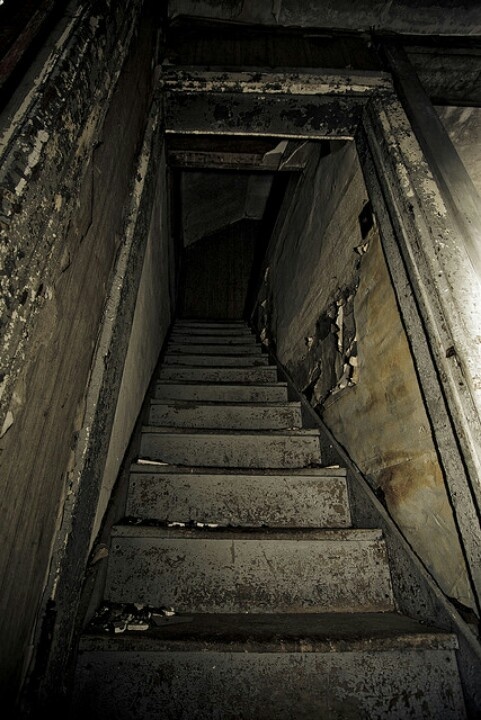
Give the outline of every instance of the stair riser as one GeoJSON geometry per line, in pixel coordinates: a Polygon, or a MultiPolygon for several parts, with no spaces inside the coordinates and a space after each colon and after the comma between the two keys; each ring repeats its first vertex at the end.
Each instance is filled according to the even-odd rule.
{"type": "Polygon", "coordinates": [[[185,344],[172,342],[168,344],[168,352],[189,354],[212,355],[222,354],[223,355],[247,355],[258,356],[263,353],[262,347],[257,344],[220,345],[210,344],[185,344]]]}
{"type": "Polygon", "coordinates": [[[171,606],[180,613],[199,612],[323,612],[382,611],[394,609],[385,546],[383,540],[312,540],[216,538],[214,530],[212,538],[113,537],[110,554],[106,593],[107,600],[115,602],[142,602],[155,606],[171,606]]]}
{"type": "Polygon", "coordinates": [[[130,478],[127,515],[147,519],[155,519],[165,522],[187,522],[214,523],[225,526],[254,527],[266,526],[277,527],[308,527],[337,528],[351,526],[346,483],[345,478],[312,478],[252,475],[159,475],[134,473],[130,478]]]}
{"type": "Polygon", "coordinates": [[[466,716],[454,653],[426,650],[411,651],[312,653],[135,652],[130,655],[120,652],[86,652],[81,655],[71,720],[160,720],[256,720],[393,720],[420,719],[464,720],[466,716]]]}
{"type": "Polygon", "coordinates": [[[166,354],[163,360],[163,366],[191,366],[214,367],[262,367],[268,365],[269,361],[268,357],[264,355],[256,356],[226,356],[220,355],[204,356],[198,355],[166,354]]]}
{"type": "Polygon", "coordinates": [[[321,464],[320,445],[318,436],[267,436],[251,434],[216,435],[198,434],[152,433],[142,432],[140,454],[143,458],[161,461],[174,465],[184,465],[214,467],[281,468],[307,467],[312,464],[321,464]]]}
{"type": "Polygon", "coordinates": [[[220,345],[218,346],[231,345],[254,345],[258,342],[256,337],[252,334],[223,334],[219,335],[215,334],[192,334],[189,330],[184,333],[174,332],[170,337],[170,342],[188,345],[193,344],[220,345]]]}
{"type": "Polygon", "coordinates": [[[166,427],[191,428],[266,430],[300,429],[302,425],[301,407],[275,407],[229,406],[195,405],[190,407],[186,406],[153,403],[150,408],[149,424],[166,427]]]}
{"type": "Polygon", "coordinates": [[[159,373],[159,380],[164,381],[216,382],[233,383],[275,383],[277,380],[277,369],[273,367],[239,368],[225,368],[167,367],[163,366],[159,373]]]}
{"type": "Polygon", "coordinates": [[[194,384],[190,385],[172,383],[172,384],[157,384],[154,391],[154,399],[161,400],[167,400],[232,403],[266,403],[287,402],[288,398],[287,388],[282,385],[268,387],[256,386],[224,386],[220,385],[214,386],[194,384]]]}

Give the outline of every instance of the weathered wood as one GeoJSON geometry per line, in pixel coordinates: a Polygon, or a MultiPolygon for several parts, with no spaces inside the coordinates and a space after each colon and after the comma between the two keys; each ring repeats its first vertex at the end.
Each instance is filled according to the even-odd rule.
{"type": "Polygon", "coordinates": [[[420,81],[404,49],[394,42],[385,42],[380,44],[387,59],[398,92],[407,115],[432,172],[442,192],[444,200],[449,209],[463,239],[468,254],[479,277],[481,278],[481,198],[464,164],[458,154],[441,120],[420,81]]]}
{"type": "Polygon", "coordinates": [[[165,128],[167,133],[240,134],[250,133],[280,137],[311,138],[331,138],[352,139],[359,123],[364,102],[363,98],[350,98],[337,95],[333,97],[318,95],[280,97],[276,95],[228,92],[188,92],[181,94],[167,90],[165,94],[165,128]]]}
{"type": "Polygon", "coordinates": [[[227,72],[185,67],[179,67],[174,69],[166,68],[163,73],[161,81],[164,91],[184,94],[193,92],[224,93],[234,92],[248,94],[301,96],[357,96],[369,98],[373,92],[391,91],[392,87],[391,77],[388,73],[376,71],[358,71],[320,70],[317,74],[303,68],[295,71],[267,72],[257,68],[249,71],[227,72]]]}
{"type": "Polygon", "coordinates": [[[470,357],[466,338],[463,343],[464,324],[457,317],[459,302],[445,306],[447,289],[438,286],[443,282],[442,267],[432,249],[433,234],[437,232],[448,241],[445,218],[436,217],[430,207],[431,201],[424,157],[410,140],[410,155],[400,152],[397,137],[407,137],[407,123],[401,118],[404,114],[397,100],[392,98],[391,103],[369,107],[357,140],[369,193],[379,220],[385,253],[407,335],[413,351],[413,357],[444,472],[474,591],[478,602],[481,596],[481,531],[479,513],[479,492],[476,480],[479,475],[480,456],[477,450],[479,417],[466,383],[466,369],[448,351],[454,344],[450,331],[458,329],[460,359],[463,351],[470,357]],[[391,150],[388,157],[385,151],[386,141],[391,150]]]}

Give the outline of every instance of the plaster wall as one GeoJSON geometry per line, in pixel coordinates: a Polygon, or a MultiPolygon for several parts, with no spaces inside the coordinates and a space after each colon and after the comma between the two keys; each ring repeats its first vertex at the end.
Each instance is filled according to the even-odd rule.
{"type": "Polygon", "coordinates": [[[106,463],[92,536],[92,542],[95,540],[112,493],[124,455],[143,404],[146,392],[158,361],[161,349],[171,322],[170,281],[173,250],[168,219],[168,200],[165,152],[162,158],[142,272],[128,349],[125,362],[106,463]]]}
{"type": "Polygon", "coordinates": [[[90,17],[79,10],[61,36],[9,126],[2,126],[1,163],[1,313],[2,325],[1,346],[0,535],[0,582],[2,589],[2,610],[0,614],[0,692],[6,708],[14,699],[30,659],[32,639],[65,502],[71,492],[69,475],[83,421],[87,388],[107,292],[123,228],[123,202],[127,199],[150,100],[153,34],[149,27],[138,33],[142,2],[133,0],[120,9],[105,3],[90,17]],[[130,51],[133,37],[137,49],[130,51]]]}
{"type": "Polygon", "coordinates": [[[268,253],[265,280],[259,299],[257,321],[268,343],[274,344],[279,359],[367,479],[408,541],[447,595],[467,605],[472,605],[465,564],[409,348],[398,310],[375,223],[362,234],[361,219],[369,216],[367,195],[354,143],[346,143],[326,157],[314,150],[307,170],[290,197],[275,231],[268,253]]]}

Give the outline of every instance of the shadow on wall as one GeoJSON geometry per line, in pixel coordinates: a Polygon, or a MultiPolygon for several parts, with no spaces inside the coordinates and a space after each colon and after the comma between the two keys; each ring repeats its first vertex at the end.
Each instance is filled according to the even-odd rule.
{"type": "Polygon", "coordinates": [[[241,220],[185,248],[184,268],[179,307],[179,316],[184,317],[227,320],[244,318],[246,314],[246,304],[250,281],[254,268],[256,243],[259,236],[260,222],[253,220],[241,220]]]}

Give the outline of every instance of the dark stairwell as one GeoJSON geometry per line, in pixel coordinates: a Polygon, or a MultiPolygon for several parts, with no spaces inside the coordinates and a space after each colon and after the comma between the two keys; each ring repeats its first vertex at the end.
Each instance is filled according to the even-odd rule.
{"type": "MultiPolygon", "coordinates": [[[[480,547],[476,417],[469,388],[480,364],[475,280],[466,223],[460,232],[440,198],[455,187],[456,218],[476,206],[439,118],[456,139],[477,125],[477,39],[396,37],[408,60],[379,32],[306,27],[301,2],[291,4],[300,28],[270,27],[270,8],[257,7],[262,27],[175,16],[179,8],[225,14],[233,4],[127,0],[123,3],[31,0],[40,11],[18,43],[4,47],[0,58],[1,120],[1,207],[0,484],[1,538],[0,686],[5,713],[27,720],[41,716],[159,717],[159,703],[168,718],[480,717],[481,653],[479,642],[480,547]],[[430,175],[439,155],[441,167],[457,169],[441,177],[442,193],[430,175]],[[424,133],[427,162],[416,141],[424,133]],[[411,60],[425,84],[420,93],[411,60]]],[[[434,27],[467,27],[449,2],[434,27]]],[[[476,169],[475,154],[460,143],[468,169],[476,169]]],[[[362,0],[344,18],[365,17],[362,0]]],[[[407,12],[396,0],[387,13],[407,12]]]]}
{"type": "MultiPolygon", "coordinates": [[[[277,360],[273,342],[261,324],[269,309],[264,301],[268,240],[277,241],[290,216],[303,211],[303,177],[294,175],[282,181],[279,201],[257,220],[242,219],[194,240],[184,249],[177,318],[172,324],[114,495],[113,526],[104,528],[97,542],[85,599],[88,609],[81,628],[70,713],[72,718],[155,718],[181,718],[262,720],[292,718],[464,718],[466,712],[456,658],[457,636],[404,611],[393,589],[390,559],[384,531],[374,523],[363,526],[350,506],[357,493],[341,452],[315,412],[314,383],[302,393],[277,360]]],[[[305,155],[307,169],[345,163],[348,147],[315,145],[305,155]]],[[[348,180],[339,178],[331,191],[335,208],[352,201],[352,165],[347,164],[348,180]]],[[[368,209],[359,219],[355,215],[347,224],[365,243],[373,241],[368,209]]],[[[346,334],[345,357],[358,357],[352,346],[354,322],[347,312],[343,324],[332,323],[346,334]]],[[[210,197],[198,199],[196,214],[225,219],[210,197]]],[[[229,174],[218,173],[225,199],[240,191],[238,182],[229,190],[229,174]]],[[[331,348],[331,375],[337,384],[338,360],[331,348]]],[[[184,236],[188,236],[190,218],[181,212],[184,236]]],[[[197,190],[203,183],[202,174],[194,179],[197,190]]],[[[334,228],[327,222],[326,238],[334,228]]]]}

